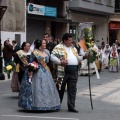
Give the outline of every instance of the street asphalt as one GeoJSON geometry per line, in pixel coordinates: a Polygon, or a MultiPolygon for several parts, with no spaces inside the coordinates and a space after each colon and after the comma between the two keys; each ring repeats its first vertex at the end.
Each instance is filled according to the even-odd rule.
{"type": "Polygon", "coordinates": [[[11,90],[10,86],[11,80],[8,80],[6,77],[6,80],[1,80],[0,83],[0,120],[120,120],[120,73],[111,73],[107,71],[109,70],[103,70],[100,74],[100,79],[97,79],[96,75],[91,76],[91,81],[93,105],[93,109],[92,111],[90,101],[89,94],[89,90],[88,88],[89,84],[88,80],[88,76],[79,76],[78,83],[78,88],[76,100],[76,109],[79,110],[79,113],[72,113],[67,111],[67,98],[66,93],[61,107],[61,110],[56,112],[55,111],[49,112],[40,112],[26,111],[21,108],[18,107],[18,93],[12,93],[11,90]]]}

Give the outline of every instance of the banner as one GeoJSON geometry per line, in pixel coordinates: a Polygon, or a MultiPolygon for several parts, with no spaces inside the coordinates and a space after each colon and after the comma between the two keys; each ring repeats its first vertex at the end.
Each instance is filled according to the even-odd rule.
{"type": "MultiPolygon", "coordinates": [[[[79,26],[79,38],[82,39],[85,37],[84,31],[83,31],[85,28],[92,29],[93,22],[83,22],[85,23],[80,23],[79,26]]],[[[92,36],[92,31],[90,31],[89,34],[89,36],[92,36]]]]}
{"type": "Polygon", "coordinates": [[[28,13],[31,14],[39,15],[46,16],[56,17],[57,15],[57,8],[53,7],[44,6],[35,4],[29,3],[28,8],[28,13]]]}

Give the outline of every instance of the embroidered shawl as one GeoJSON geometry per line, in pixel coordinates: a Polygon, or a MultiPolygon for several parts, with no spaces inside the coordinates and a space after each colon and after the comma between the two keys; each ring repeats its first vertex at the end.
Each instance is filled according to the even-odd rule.
{"type": "MultiPolygon", "coordinates": [[[[67,60],[67,56],[68,56],[66,51],[64,47],[64,45],[65,44],[61,43],[56,46],[55,47],[52,52],[52,54],[56,56],[56,57],[60,59],[64,59],[67,60]]],[[[60,65],[57,65],[57,77],[59,78],[63,78],[64,76],[64,67],[60,65]]],[[[73,53],[76,57],[78,60],[78,56],[77,49],[73,46],[71,46],[72,51],[73,53]]]]}
{"type": "MultiPolygon", "coordinates": [[[[46,68],[46,71],[47,69],[50,73],[50,70],[46,63],[44,62],[43,58],[41,58],[39,59],[40,54],[39,56],[39,50],[35,49],[34,51],[33,49],[33,53],[37,59],[40,64],[45,68],[46,68]]],[[[44,51],[46,52],[48,51],[44,51]]],[[[49,53],[47,53],[47,54],[48,54],[49,53]]]]}

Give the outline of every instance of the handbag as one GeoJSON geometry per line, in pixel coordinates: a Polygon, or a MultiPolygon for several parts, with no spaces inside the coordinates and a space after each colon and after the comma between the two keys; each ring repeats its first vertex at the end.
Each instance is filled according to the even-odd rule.
{"type": "Polygon", "coordinates": [[[12,92],[19,92],[19,87],[20,87],[18,79],[18,74],[17,71],[16,73],[14,69],[13,72],[11,83],[11,86],[12,92]]]}

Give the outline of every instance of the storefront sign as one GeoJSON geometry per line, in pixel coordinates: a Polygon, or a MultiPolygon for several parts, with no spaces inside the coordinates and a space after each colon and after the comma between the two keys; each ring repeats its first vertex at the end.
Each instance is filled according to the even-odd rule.
{"type": "Polygon", "coordinates": [[[28,13],[31,14],[41,15],[46,16],[56,17],[57,15],[57,8],[53,7],[48,7],[40,5],[36,5],[36,4],[29,3],[28,8],[28,13]]]}
{"type": "Polygon", "coordinates": [[[45,7],[45,16],[49,16],[56,17],[57,15],[57,11],[56,13],[57,9],[53,7],[45,7]]]}
{"type": "Polygon", "coordinates": [[[109,26],[111,30],[115,30],[116,28],[116,30],[120,29],[120,22],[110,22],[109,26]]]}

